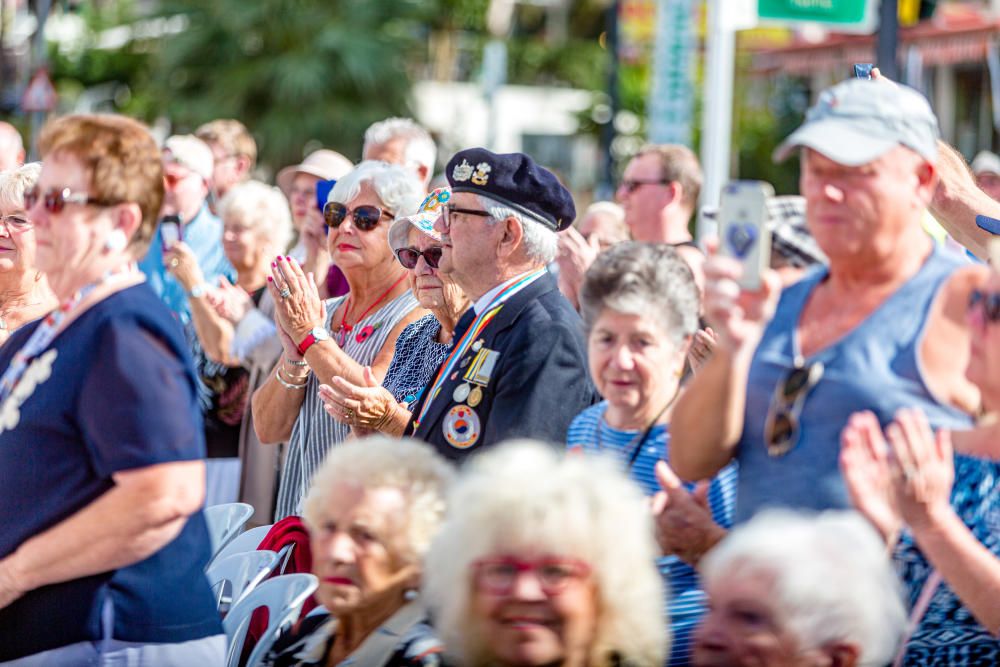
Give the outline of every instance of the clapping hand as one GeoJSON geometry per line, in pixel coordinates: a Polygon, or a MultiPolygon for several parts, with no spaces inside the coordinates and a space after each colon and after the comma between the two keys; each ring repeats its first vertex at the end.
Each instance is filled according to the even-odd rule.
{"type": "Polygon", "coordinates": [[[219,316],[234,324],[238,324],[243,319],[253,306],[252,298],[244,289],[229,282],[230,281],[223,275],[219,280],[219,287],[211,292],[208,296],[208,300],[219,316]]]}
{"type": "Polygon", "coordinates": [[[351,427],[359,435],[366,435],[382,429],[390,418],[397,404],[392,394],[378,383],[370,367],[366,366],[364,370],[364,385],[356,385],[342,377],[334,377],[329,385],[324,384],[319,386],[319,397],[323,402],[325,411],[333,418],[351,427]]]}
{"type": "Polygon", "coordinates": [[[853,502],[886,537],[893,535],[903,521],[915,531],[936,525],[941,517],[951,513],[950,493],[954,479],[954,467],[950,434],[943,429],[934,435],[922,411],[915,409],[902,409],[896,413],[894,421],[882,432],[873,413],[868,412],[853,414],[842,435],[841,469],[853,502]]]}
{"type": "Polygon", "coordinates": [[[164,263],[166,268],[181,284],[189,292],[196,286],[204,283],[204,276],[190,247],[182,241],[177,241],[164,255],[164,263]]]}
{"type": "Polygon", "coordinates": [[[727,531],[717,524],[712,517],[707,497],[709,486],[709,481],[698,482],[693,492],[687,491],[665,461],[659,461],[656,465],[656,476],[662,490],[652,498],[652,507],[656,524],[657,539],[664,555],[675,555],[688,564],[696,565],[703,555],[725,537],[727,531]]]}
{"type": "Polygon", "coordinates": [[[559,268],[559,286],[564,295],[576,306],[578,305],[579,291],[584,279],[584,275],[594,261],[601,250],[599,241],[595,233],[588,241],[577,229],[570,227],[559,235],[557,261],[559,268]]]}
{"type": "Polygon", "coordinates": [[[324,304],[319,295],[313,274],[306,275],[296,260],[285,256],[278,256],[271,265],[272,276],[268,276],[267,285],[275,304],[275,317],[280,329],[294,341],[300,341],[306,338],[310,331],[324,324],[326,317],[324,304]]]}

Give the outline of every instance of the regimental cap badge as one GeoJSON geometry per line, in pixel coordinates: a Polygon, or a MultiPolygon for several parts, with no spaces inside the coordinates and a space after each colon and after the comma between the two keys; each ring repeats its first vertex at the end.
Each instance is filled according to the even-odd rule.
{"type": "Polygon", "coordinates": [[[481,162],[476,167],[475,173],[470,177],[473,184],[481,186],[487,185],[489,177],[489,174],[492,170],[491,165],[486,162],[481,162]]]}
{"type": "Polygon", "coordinates": [[[469,180],[473,174],[473,167],[469,164],[467,160],[463,159],[462,162],[454,167],[452,175],[452,180],[456,182],[464,182],[469,180]]]}

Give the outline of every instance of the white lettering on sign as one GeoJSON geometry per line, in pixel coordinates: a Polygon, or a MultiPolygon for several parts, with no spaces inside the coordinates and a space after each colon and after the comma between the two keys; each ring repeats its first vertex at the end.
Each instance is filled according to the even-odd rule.
{"type": "Polygon", "coordinates": [[[833,8],[833,0],[791,0],[792,4],[797,7],[803,9],[824,9],[828,10],[833,8]]]}

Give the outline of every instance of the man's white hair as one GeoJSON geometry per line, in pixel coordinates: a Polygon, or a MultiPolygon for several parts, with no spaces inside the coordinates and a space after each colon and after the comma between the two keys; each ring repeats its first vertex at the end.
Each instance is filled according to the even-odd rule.
{"type": "Polygon", "coordinates": [[[404,533],[400,538],[396,554],[409,563],[419,563],[444,519],[447,493],[454,476],[454,469],[427,444],[409,439],[396,439],[377,435],[365,439],[349,441],[331,449],[313,478],[303,504],[303,520],[311,532],[321,526],[330,502],[330,493],[339,484],[345,482],[357,485],[367,490],[390,488],[400,491],[405,501],[404,533]]]}
{"type": "Polygon", "coordinates": [[[412,171],[401,166],[380,161],[367,160],[360,163],[350,172],[336,182],[326,201],[334,201],[346,204],[360,194],[362,184],[369,183],[385,208],[397,216],[406,215],[415,211],[425,195],[423,188],[412,171]]]}
{"type": "Polygon", "coordinates": [[[558,237],[555,231],[518,210],[496,201],[485,195],[476,195],[479,203],[491,217],[489,224],[494,224],[509,217],[513,217],[521,224],[524,236],[523,242],[528,258],[542,266],[547,265],[555,259],[558,248],[558,237]]]}
{"type": "Polygon", "coordinates": [[[458,664],[489,664],[481,622],[474,613],[471,570],[475,561],[489,555],[520,552],[568,556],[581,559],[591,567],[598,601],[597,625],[590,653],[592,666],[611,664],[610,657],[616,654],[621,664],[662,665],[670,644],[663,602],[663,581],[655,564],[657,555],[651,514],[640,489],[622,473],[617,462],[601,457],[565,456],[538,441],[511,441],[472,459],[449,497],[449,515],[427,554],[424,571],[424,596],[432,611],[436,629],[458,664]]]}
{"type": "Polygon", "coordinates": [[[40,174],[41,168],[41,162],[31,162],[15,169],[0,172],[0,209],[10,212],[25,209],[24,200],[24,193],[36,184],[40,174]]]}
{"type": "Polygon", "coordinates": [[[272,247],[275,253],[282,253],[288,247],[292,233],[292,220],[288,201],[279,189],[258,181],[247,181],[233,186],[219,202],[219,210],[223,220],[234,220],[253,228],[258,237],[267,241],[272,247]]]}
{"type": "Polygon", "coordinates": [[[883,543],[871,525],[855,512],[833,511],[810,515],[775,509],[762,512],[745,524],[736,528],[701,561],[701,573],[706,589],[723,576],[767,576],[775,579],[773,603],[779,607],[804,651],[835,642],[855,644],[860,652],[858,664],[881,665],[890,662],[901,638],[906,620],[899,584],[883,543]]]}
{"type": "Polygon", "coordinates": [[[393,117],[372,124],[366,131],[364,137],[363,154],[366,154],[370,146],[384,144],[396,138],[403,138],[407,140],[406,147],[404,153],[405,166],[412,168],[417,167],[426,167],[429,182],[434,173],[437,153],[437,148],[433,139],[427,130],[410,118],[393,117]]]}

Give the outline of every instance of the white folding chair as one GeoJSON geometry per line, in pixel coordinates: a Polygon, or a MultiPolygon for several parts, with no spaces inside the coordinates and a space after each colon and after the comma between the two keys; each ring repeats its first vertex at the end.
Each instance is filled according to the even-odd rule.
{"type": "Polygon", "coordinates": [[[255,550],[232,554],[224,558],[219,559],[207,570],[206,575],[216,597],[217,606],[221,612],[229,609],[258,585],[273,571],[278,562],[278,557],[275,552],[266,550],[255,550]]]}
{"type": "Polygon", "coordinates": [[[232,555],[256,550],[272,526],[269,525],[252,528],[237,535],[217,552],[210,561],[206,571],[225,558],[232,555]]]}
{"type": "Polygon", "coordinates": [[[304,602],[318,586],[318,579],[312,574],[288,574],[265,580],[232,607],[223,622],[228,642],[227,667],[238,667],[240,658],[252,615],[258,607],[268,608],[268,626],[250,654],[244,667],[258,667],[280,634],[297,620],[304,602]]]}
{"type": "Polygon", "coordinates": [[[226,503],[205,508],[204,514],[207,524],[212,546],[212,552],[213,556],[232,539],[241,532],[244,525],[254,513],[254,509],[251,505],[244,503],[226,503]]]}

